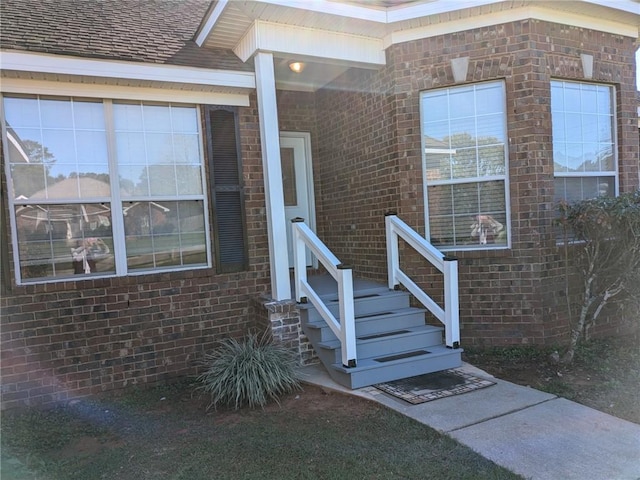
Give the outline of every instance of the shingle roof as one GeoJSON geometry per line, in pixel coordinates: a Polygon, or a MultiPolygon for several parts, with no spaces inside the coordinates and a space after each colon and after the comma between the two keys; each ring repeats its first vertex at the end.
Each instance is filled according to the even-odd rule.
{"type": "Polygon", "coordinates": [[[6,50],[16,50],[94,58],[248,71],[253,69],[250,64],[243,64],[230,50],[215,50],[198,47],[192,39],[211,2],[210,0],[0,0],[0,46],[6,50]]]}

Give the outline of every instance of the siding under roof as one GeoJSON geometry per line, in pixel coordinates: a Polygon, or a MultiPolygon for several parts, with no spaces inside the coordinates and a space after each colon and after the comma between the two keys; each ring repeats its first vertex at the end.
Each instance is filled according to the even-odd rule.
{"type": "Polygon", "coordinates": [[[206,0],[3,0],[0,3],[0,44],[4,50],[17,50],[91,58],[131,61],[160,64],[168,64],[230,70],[253,71],[252,65],[243,63],[229,50],[199,48],[192,39],[211,2],[206,0]]]}

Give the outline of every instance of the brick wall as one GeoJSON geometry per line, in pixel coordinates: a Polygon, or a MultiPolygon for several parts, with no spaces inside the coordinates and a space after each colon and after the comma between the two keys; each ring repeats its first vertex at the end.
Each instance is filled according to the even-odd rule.
{"type": "MultiPolygon", "coordinates": [[[[340,259],[355,266],[357,274],[375,279],[385,280],[384,211],[392,209],[423,234],[424,220],[419,98],[421,91],[455,85],[449,60],[467,55],[470,59],[467,83],[499,79],[505,81],[509,148],[509,179],[512,249],[496,251],[453,252],[460,260],[460,300],[463,344],[553,344],[564,340],[568,332],[561,253],[556,246],[553,222],[555,216],[550,105],[550,80],[554,78],[601,82],[616,86],[618,147],[621,190],[628,191],[638,187],[638,146],[633,39],[595,31],[534,20],[526,20],[394,45],[387,50],[387,67],[377,71],[351,71],[317,94],[319,170],[323,196],[318,198],[318,230],[340,259]],[[581,52],[594,55],[593,80],[585,80],[580,61],[581,52]]],[[[410,256],[406,256],[406,266],[427,289],[438,290],[441,281],[410,256]]]]}
{"type": "MultiPolygon", "coordinates": [[[[257,110],[254,97],[250,106],[239,111],[245,187],[250,263],[249,271],[233,274],[217,275],[214,269],[208,269],[120,278],[85,280],[24,286],[6,285],[1,300],[2,408],[8,408],[21,404],[49,404],[135,384],[153,383],[196,373],[198,361],[214,342],[224,336],[239,336],[256,325],[254,297],[269,290],[269,270],[263,183],[257,110]]],[[[3,245],[11,245],[9,238],[2,238],[3,245]]],[[[3,215],[8,218],[5,201],[3,215]]]]}
{"type": "Polygon", "coordinates": [[[331,88],[317,94],[319,158],[317,172],[323,195],[317,199],[318,234],[336,254],[342,262],[353,266],[356,274],[381,279],[387,269],[383,253],[384,227],[384,213],[389,210],[397,209],[400,201],[400,185],[407,180],[399,170],[398,141],[396,137],[395,102],[391,69],[384,69],[380,72],[361,70],[343,76],[332,84],[331,88]]]}

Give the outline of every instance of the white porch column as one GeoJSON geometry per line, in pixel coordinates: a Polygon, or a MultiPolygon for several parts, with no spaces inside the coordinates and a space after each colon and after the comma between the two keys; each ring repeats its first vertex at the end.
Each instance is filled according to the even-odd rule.
{"type": "Polygon", "coordinates": [[[271,53],[258,52],[254,57],[259,118],[266,203],[272,296],[273,300],[285,300],[291,298],[287,244],[286,228],[288,228],[285,215],[279,140],[279,130],[273,57],[271,53]]]}

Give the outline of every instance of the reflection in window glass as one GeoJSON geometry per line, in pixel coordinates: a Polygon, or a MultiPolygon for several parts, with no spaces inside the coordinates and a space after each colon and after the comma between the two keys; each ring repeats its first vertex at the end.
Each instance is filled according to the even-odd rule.
{"type": "Polygon", "coordinates": [[[506,179],[506,118],[504,88],[502,82],[490,82],[482,84],[429,91],[422,94],[421,107],[425,173],[424,179],[427,196],[427,227],[429,241],[442,249],[459,249],[507,247],[508,243],[508,217],[506,195],[507,184],[506,179]]]}
{"type": "Polygon", "coordinates": [[[555,187],[555,201],[574,202],[596,197],[600,195],[616,195],[616,171],[613,98],[613,87],[603,85],[562,81],[551,81],[551,101],[555,187]]]}
{"type": "Polygon", "coordinates": [[[35,204],[16,206],[15,211],[21,277],[26,280],[63,277],[79,274],[115,274],[114,252],[110,204],[78,204],[41,205],[35,204]]]}
{"type": "Polygon", "coordinates": [[[66,200],[101,196],[84,187],[82,183],[102,182],[109,189],[110,180],[108,173],[107,144],[102,102],[77,101],[70,99],[57,100],[33,98],[4,98],[12,186],[15,198],[59,199],[66,200]],[[35,116],[27,120],[25,112],[35,116]],[[31,128],[22,128],[27,125],[31,128]]]}
{"type": "Polygon", "coordinates": [[[197,110],[192,107],[176,107],[168,105],[135,105],[118,103],[114,106],[114,118],[119,177],[123,180],[120,192],[125,199],[140,195],[155,197],[175,197],[179,195],[202,195],[201,157],[197,117],[197,110]],[[189,183],[185,182],[188,177],[189,183]]]}
{"type": "Polygon", "coordinates": [[[18,274],[20,283],[72,279],[80,276],[124,275],[133,272],[164,270],[209,265],[209,255],[205,200],[202,184],[203,167],[197,108],[193,107],[138,103],[114,104],[110,101],[84,100],[31,96],[3,97],[8,157],[7,168],[12,194],[10,200],[15,222],[18,274]],[[106,146],[110,136],[116,141],[112,152],[106,146]],[[112,197],[112,188],[126,199],[124,203],[118,195],[112,197]],[[116,214],[119,227],[113,227],[113,219],[116,214]],[[114,115],[104,115],[111,108],[114,115]],[[118,171],[115,179],[109,174],[118,171]]]}
{"type": "Polygon", "coordinates": [[[193,265],[206,263],[206,241],[203,204],[201,201],[187,201],[183,202],[130,202],[123,205],[125,224],[127,263],[130,270],[140,270],[153,269],[161,267],[193,265]]]}

